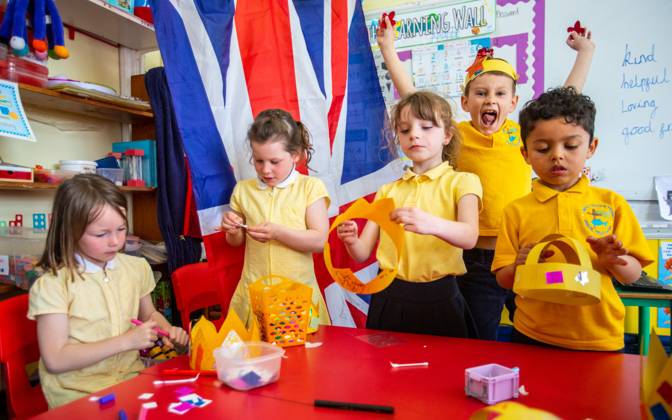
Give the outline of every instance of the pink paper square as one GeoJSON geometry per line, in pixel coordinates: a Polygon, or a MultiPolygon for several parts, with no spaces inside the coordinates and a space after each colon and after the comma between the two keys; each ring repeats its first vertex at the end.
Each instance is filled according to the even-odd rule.
{"type": "Polygon", "coordinates": [[[563,283],[563,275],[562,271],[555,271],[551,272],[546,272],[546,283],[548,284],[552,284],[563,283]]]}

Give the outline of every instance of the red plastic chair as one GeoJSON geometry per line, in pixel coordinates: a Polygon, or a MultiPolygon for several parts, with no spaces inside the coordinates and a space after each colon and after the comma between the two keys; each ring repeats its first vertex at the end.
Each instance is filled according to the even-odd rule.
{"type": "MultiPolygon", "coordinates": [[[[207,263],[196,263],[183,266],[174,271],[172,275],[172,279],[173,289],[183,328],[188,331],[190,323],[190,314],[194,311],[222,304],[221,295],[219,289],[219,270],[210,270],[207,263]]],[[[218,328],[223,322],[223,317],[217,320],[212,321],[218,328]]],[[[222,305],[222,311],[225,313],[226,308],[222,305]]]]}
{"type": "Polygon", "coordinates": [[[48,409],[47,403],[42,392],[41,386],[31,386],[26,370],[26,365],[39,360],[39,350],[37,338],[36,322],[27,318],[28,306],[28,295],[24,294],[0,301],[0,319],[2,323],[0,330],[0,363],[3,367],[7,397],[8,409],[10,417],[24,418],[36,415],[48,409]]]}

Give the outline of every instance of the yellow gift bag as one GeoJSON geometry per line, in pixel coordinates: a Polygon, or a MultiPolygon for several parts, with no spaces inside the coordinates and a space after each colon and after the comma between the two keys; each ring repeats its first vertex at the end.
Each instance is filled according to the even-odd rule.
{"type": "Polygon", "coordinates": [[[593,269],[588,252],[584,245],[575,239],[555,234],[546,237],[531,249],[524,265],[520,265],[516,269],[513,291],[521,296],[548,302],[571,305],[585,305],[599,303],[601,298],[601,274],[593,269]],[[541,256],[552,246],[560,251],[564,257],[566,262],[539,262],[541,256]]]}
{"type": "Polygon", "coordinates": [[[285,347],[305,344],[312,304],[312,288],[308,286],[277,275],[269,275],[261,278],[250,284],[249,288],[252,310],[261,327],[261,333],[265,341],[285,347]]]}

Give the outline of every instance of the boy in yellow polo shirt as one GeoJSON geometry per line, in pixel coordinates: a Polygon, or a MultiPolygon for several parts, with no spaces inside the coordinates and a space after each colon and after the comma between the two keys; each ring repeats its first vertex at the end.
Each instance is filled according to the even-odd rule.
{"type": "MultiPolygon", "coordinates": [[[[505,300],[511,314],[514,309],[512,299],[513,293],[500,288],[490,270],[503,209],[509,202],[526,194],[531,190],[531,171],[519,152],[521,145],[519,124],[507,118],[514,111],[518,101],[516,93],[517,73],[507,61],[493,57],[492,49],[482,49],[471,66],[467,70],[461,102],[462,109],[470,114],[470,120],[459,122],[458,129],[462,142],[456,165],[456,170],[478,174],[483,187],[483,207],[479,217],[479,238],[475,248],[464,251],[463,256],[468,272],[458,278],[459,288],[472,312],[480,339],[495,340],[505,300]]],[[[405,96],[415,91],[411,77],[406,73],[394,47],[394,29],[386,15],[384,28],[381,24],[377,31],[377,41],[394,85],[401,95],[405,96]]],[[[575,32],[570,33],[566,41],[568,46],[577,51],[576,61],[564,85],[581,90],[586,80],[594,49],[589,30],[583,36],[575,32]]]]}
{"type": "MultiPolygon", "coordinates": [[[[516,309],[512,342],[555,346],[578,350],[616,351],[623,348],[625,309],[611,281],[612,277],[624,284],[631,283],[639,277],[643,267],[652,262],[646,240],[635,216],[624,198],[612,191],[591,186],[582,171],[586,160],[594,154],[599,140],[593,137],[595,113],[594,103],[587,96],[579,94],[572,88],[558,88],[547,92],[527,104],[520,115],[521,134],[524,146],[523,155],[539,177],[533,184],[533,192],[510,203],[504,210],[502,225],[499,232],[492,269],[501,287],[512,289],[517,266],[524,264],[530,249],[548,234],[560,233],[588,244],[593,267],[601,273],[601,300],[598,304],[580,306],[549,303],[530,298],[516,297],[516,309]]],[[[557,256],[548,255],[546,260],[553,260],[557,256]]]]}

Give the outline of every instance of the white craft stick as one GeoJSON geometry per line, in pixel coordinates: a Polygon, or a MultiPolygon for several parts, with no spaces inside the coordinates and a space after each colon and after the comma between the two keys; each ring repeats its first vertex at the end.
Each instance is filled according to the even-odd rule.
{"type": "Polygon", "coordinates": [[[186,379],[174,380],[156,380],[152,383],[156,386],[167,385],[174,385],[179,384],[192,383],[196,381],[199,377],[200,373],[195,376],[196,377],[186,379]]]}
{"type": "Polygon", "coordinates": [[[429,362],[406,363],[396,363],[390,362],[391,367],[394,368],[415,367],[427,367],[429,366],[429,362]]]}

